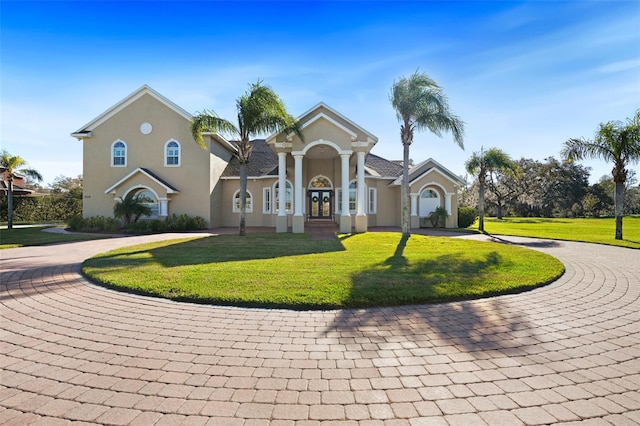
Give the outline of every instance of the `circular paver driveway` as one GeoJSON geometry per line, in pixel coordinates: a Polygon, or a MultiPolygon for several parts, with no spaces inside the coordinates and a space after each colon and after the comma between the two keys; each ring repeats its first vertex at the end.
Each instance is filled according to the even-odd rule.
{"type": "Polygon", "coordinates": [[[111,424],[309,425],[322,423],[412,425],[433,424],[492,425],[542,424],[585,421],[595,424],[639,424],[640,416],[640,251],[588,244],[512,238],[504,238],[552,254],[564,262],[567,273],[554,284],[527,293],[466,302],[392,308],[315,312],[217,307],[176,303],[114,292],[91,285],[79,275],[81,260],[101,251],[172,235],[122,238],[2,251],[0,354],[0,424],[60,424],[76,422],[111,424]]]}

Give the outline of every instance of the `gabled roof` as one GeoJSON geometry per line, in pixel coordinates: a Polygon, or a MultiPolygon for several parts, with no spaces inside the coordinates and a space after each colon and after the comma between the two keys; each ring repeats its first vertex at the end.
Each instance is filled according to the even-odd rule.
{"type": "MultiPolygon", "coordinates": [[[[348,118],[326,104],[321,102],[299,116],[297,120],[301,121],[305,117],[309,116],[312,117],[301,125],[303,129],[314,122],[321,118],[326,119],[342,129],[349,134],[355,137],[355,134],[349,129],[322,112],[316,114],[312,114],[313,112],[324,108],[340,118],[356,129],[360,132],[365,134],[373,143],[377,143],[378,138],[370,132],[355,123],[348,118]]],[[[277,132],[270,135],[265,139],[268,142],[275,138],[275,137],[282,132],[277,132]]]]}
{"type": "MultiPolygon", "coordinates": [[[[430,158],[409,169],[409,183],[411,184],[418,179],[431,173],[436,173],[441,175],[450,181],[455,185],[463,185],[464,181],[459,177],[449,170],[433,159],[430,158]],[[433,163],[435,167],[422,168],[423,166],[429,162],[433,163]]],[[[390,185],[400,185],[402,181],[402,173],[400,176],[390,185]]]]}
{"type": "Polygon", "coordinates": [[[150,179],[166,189],[167,193],[179,193],[180,191],[148,169],[140,167],[138,167],[114,184],[104,191],[105,194],[113,191],[124,182],[136,174],[141,173],[146,176],[150,179]]]}
{"type": "Polygon", "coordinates": [[[147,85],[143,85],[142,87],[135,91],[100,115],[70,135],[79,139],[85,137],[91,137],[91,131],[140,98],[145,95],[149,95],[165,105],[187,120],[191,120],[192,116],[186,111],[147,85]]]}

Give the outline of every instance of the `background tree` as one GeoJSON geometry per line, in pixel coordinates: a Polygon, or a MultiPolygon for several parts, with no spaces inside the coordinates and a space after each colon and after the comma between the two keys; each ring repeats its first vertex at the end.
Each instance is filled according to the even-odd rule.
{"type": "Polygon", "coordinates": [[[17,174],[25,176],[38,181],[42,181],[42,176],[36,169],[29,168],[27,162],[19,156],[12,156],[4,149],[0,155],[0,169],[4,169],[7,175],[7,209],[8,229],[13,229],[13,181],[17,174]]]}
{"type": "Polygon", "coordinates": [[[401,189],[401,223],[403,236],[410,236],[409,185],[408,171],[409,167],[409,148],[413,140],[415,131],[428,130],[440,137],[444,131],[451,132],[457,144],[464,150],[463,140],[464,126],[463,121],[449,110],[448,100],[440,86],[426,74],[417,71],[409,77],[404,77],[394,83],[391,90],[390,100],[396,112],[396,116],[401,123],[401,140],[403,147],[403,177],[401,189]]]}
{"type": "Polygon", "coordinates": [[[60,175],[54,179],[50,186],[50,194],[55,195],[62,196],[67,198],[82,199],[83,193],[83,178],[81,174],[76,177],[68,177],[60,175]]]}
{"type": "Polygon", "coordinates": [[[503,151],[497,148],[492,148],[486,151],[482,149],[479,153],[475,152],[472,156],[465,164],[467,172],[477,176],[479,187],[478,209],[479,221],[479,230],[484,233],[484,196],[486,181],[489,174],[499,170],[505,173],[510,172],[517,174],[517,164],[503,151]]]}
{"type": "Polygon", "coordinates": [[[640,110],[638,110],[633,118],[627,120],[626,124],[619,121],[612,121],[600,124],[593,140],[588,140],[583,138],[566,140],[561,154],[568,160],[580,160],[588,158],[599,158],[614,163],[612,174],[615,185],[615,193],[614,197],[616,226],[615,239],[623,240],[622,224],[625,183],[629,173],[627,166],[631,163],[637,163],[640,159],[640,110]]]}
{"type": "Polygon", "coordinates": [[[202,148],[206,149],[202,136],[206,132],[238,136],[239,140],[235,142],[237,150],[235,155],[240,165],[240,213],[239,236],[246,236],[246,197],[248,165],[252,151],[251,138],[260,134],[276,132],[284,130],[294,133],[303,141],[303,136],[296,120],[287,111],[282,101],[272,89],[259,82],[251,84],[247,92],[236,101],[237,119],[237,126],[230,121],[220,118],[212,111],[205,110],[194,117],[191,122],[191,131],[195,140],[202,148]]]}
{"type": "Polygon", "coordinates": [[[152,213],[151,209],[147,204],[150,200],[146,197],[132,191],[130,192],[122,199],[115,204],[113,209],[115,218],[124,220],[124,225],[125,229],[130,223],[135,223],[144,215],[148,216],[152,213]]]}

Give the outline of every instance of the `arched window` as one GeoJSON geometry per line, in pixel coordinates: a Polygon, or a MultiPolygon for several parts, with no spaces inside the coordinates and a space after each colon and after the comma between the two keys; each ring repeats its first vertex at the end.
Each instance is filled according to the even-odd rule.
{"type": "MultiPolygon", "coordinates": [[[[240,213],[241,209],[240,206],[241,202],[240,197],[240,191],[238,190],[234,193],[233,200],[233,207],[232,211],[235,213],[240,213]]],[[[246,193],[246,213],[252,213],[253,211],[252,194],[248,190],[246,193]]]]}
{"type": "MultiPolygon", "coordinates": [[[[292,212],[293,204],[293,190],[291,182],[290,183],[287,179],[285,189],[285,210],[288,214],[292,212]]],[[[275,208],[274,213],[279,213],[279,182],[276,182],[274,186],[274,190],[275,208]]]]}
{"type": "Polygon", "coordinates": [[[316,176],[310,181],[309,188],[332,188],[332,186],[331,181],[327,178],[323,176],[316,176]]]}
{"type": "Polygon", "coordinates": [[[156,196],[152,191],[148,190],[142,190],[137,192],[136,196],[141,197],[145,200],[143,204],[147,205],[151,210],[151,214],[146,217],[151,218],[157,218],[159,213],[158,200],[156,196]]]}
{"type": "Polygon", "coordinates": [[[111,152],[112,154],[112,158],[111,165],[114,167],[125,167],[127,164],[127,149],[126,145],[123,141],[119,140],[113,143],[111,152]]]}
{"type": "Polygon", "coordinates": [[[165,166],[180,166],[181,159],[180,158],[180,145],[177,141],[173,140],[166,143],[165,150],[165,166]]]}
{"type": "MultiPolygon", "coordinates": [[[[357,180],[352,180],[349,185],[349,207],[350,213],[355,214],[357,211],[357,180]]],[[[343,192],[341,187],[337,191],[337,195],[338,201],[336,204],[336,212],[341,214],[342,210],[342,200],[343,192]]]]}
{"type": "Polygon", "coordinates": [[[440,197],[437,191],[430,189],[425,189],[420,193],[419,208],[419,217],[427,217],[440,206],[440,197]]]}

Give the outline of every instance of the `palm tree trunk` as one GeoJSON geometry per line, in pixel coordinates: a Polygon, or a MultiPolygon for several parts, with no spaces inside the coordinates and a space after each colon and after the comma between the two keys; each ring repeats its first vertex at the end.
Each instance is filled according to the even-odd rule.
{"type": "Polygon", "coordinates": [[[614,198],[615,202],[615,240],[623,240],[622,225],[623,219],[624,197],[624,182],[615,182],[614,198]]]}
{"type": "Polygon", "coordinates": [[[484,196],[485,188],[484,181],[480,179],[479,180],[479,198],[478,203],[479,225],[479,230],[480,232],[484,232],[484,196]]]}
{"type": "Polygon", "coordinates": [[[248,172],[246,163],[242,162],[240,166],[240,215],[239,232],[239,236],[246,236],[246,214],[247,176],[248,172]]]}
{"type": "Polygon", "coordinates": [[[13,227],[13,180],[11,176],[9,176],[8,183],[7,193],[8,217],[8,229],[12,229],[13,227]]]}
{"type": "Polygon", "coordinates": [[[401,217],[402,235],[406,237],[410,236],[410,210],[409,203],[409,180],[408,176],[409,164],[409,150],[410,144],[403,141],[403,178],[401,188],[401,217]]]}

